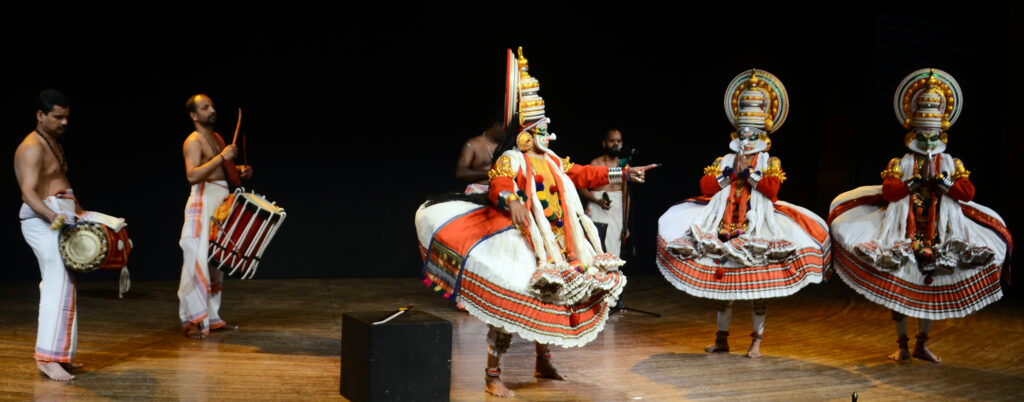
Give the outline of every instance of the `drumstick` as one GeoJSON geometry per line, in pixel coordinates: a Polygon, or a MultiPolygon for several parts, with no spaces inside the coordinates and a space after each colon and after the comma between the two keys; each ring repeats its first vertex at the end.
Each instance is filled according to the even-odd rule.
{"type": "Polygon", "coordinates": [[[241,121],[242,115],[242,111],[240,107],[238,109],[238,116],[237,120],[236,127],[233,137],[232,144],[233,146],[237,141],[237,139],[239,132],[241,121]]]}
{"type": "Polygon", "coordinates": [[[372,323],[372,325],[378,325],[386,323],[402,314],[408,310],[413,308],[414,304],[409,304],[399,309],[382,320],[372,323]]]}

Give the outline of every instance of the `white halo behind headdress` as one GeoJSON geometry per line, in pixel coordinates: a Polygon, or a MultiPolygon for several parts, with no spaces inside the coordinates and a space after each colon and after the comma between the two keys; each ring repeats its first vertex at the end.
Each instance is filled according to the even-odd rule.
{"type": "Polygon", "coordinates": [[[779,79],[770,73],[760,70],[752,69],[743,72],[736,76],[730,83],[725,93],[724,103],[726,114],[731,124],[735,127],[753,127],[764,130],[768,133],[772,133],[782,126],[788,114],[788,95],[785,88],[779,79]]]}
{"type": "Polygon", "coordinates": [[[503,126],[506,130],[512,122],[517,119],[518,101],[518,96],[519,92],[518,88],[519,74],[517,66],[517,60],[511,49],[507,49],[506,78],[506,91],[504,112],[504,124],[503,126]]]}
{"type": "Polygon", "coordinates": [[[898,87],[894,97],[894,107],[896,115],[901,124],[908,129],[912,127],[925,128],[938,128],[944,131],[954,124],[962,110],[963,98],[962,92],[956,80],[945,71],[933,68],[924,68],[913,72],[903,79],[898,87]]]}

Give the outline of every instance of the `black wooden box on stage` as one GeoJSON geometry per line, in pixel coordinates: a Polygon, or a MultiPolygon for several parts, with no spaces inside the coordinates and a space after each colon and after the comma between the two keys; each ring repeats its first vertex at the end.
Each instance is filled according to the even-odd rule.
{"type": "Polygon", "coordinates": [[[388,311],[366,312],[352,312],[343,314],[341,348],[341,371],[340,394],[353,401],[382,401],[386,400],[433,401],[449,401],[451,372],[452,326],[450,322],[422,311],[410,310],[396,318],[381,325],[371,325],[391,315],[388,311]]]}

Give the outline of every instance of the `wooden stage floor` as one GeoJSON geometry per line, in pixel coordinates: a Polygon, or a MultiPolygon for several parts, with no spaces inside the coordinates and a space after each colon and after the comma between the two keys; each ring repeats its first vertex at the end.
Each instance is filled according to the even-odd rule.
{"type": "MultiPolygon", "coordinates": [[[[505,381],[515,389],[519,400],[847,400],[856,391],[862,400],[1021,400],[1024,396],[1024,312],[1020,300],[1003,300],[968,318],[935,322],[929,347],[945,361],[939,365],[916,360],[899,364],[884,358],[895,349],[895,332],[888,311],[857,296],[838,280],[806,289],[793,297],[769,302],[763,359],[749,359],[743,356],[749,341],[749,303],[737,303],[732,330],[733,353],[708,355],[701,348],[713,340],[714,314],[712,302],[693,298],[673,289],[660,277],[631,277],[624,298],[630,307],[664,313],[661,319],[630,312],[613,316],[599,338],[584,348],[554,349],[554,360],[571,381],[536,380],[532,377],[533,345],[517,338],[503,361],[505,381]]],[[[177,323],[176,282],[135,282],[127,299],[117,300],[115,282],[79,282],[79,345],[76,360],[87,365],[70,384],[44,380],[32,361],[39,290],[34,283],[0,283],[0,399],[30,399],[339,400],[340,328],[343,311],[389,310],[408,303],[454,322],[452,400],[488,400],[483,391],[486,325],[455,310],[415,279],[256,280],[227,282],[221,315],[242,329],[214,334],[204,341],[183,338],[177,323]]],[[[916,331],[916,320],[911,320],[911,334],[916,331]]]]}

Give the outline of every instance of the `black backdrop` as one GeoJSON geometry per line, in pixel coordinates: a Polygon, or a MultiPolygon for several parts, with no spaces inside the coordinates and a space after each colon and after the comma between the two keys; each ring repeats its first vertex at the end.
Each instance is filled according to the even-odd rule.
{"type": "MultiPolygon", "coordinates": [[[[1000,212],[1012,231],[1021,227],[1017,133],[1020,66],[1012,63],[1021,46],[1020,12],[995,3],[968,10],[879,13],[868,9],[824,10],[812,17],[795,8],[674,12],[656,9],[621,10],[579,3],[558,11],[542,10],[530,21],[505,17],[512,8],[462,16],[467,9],[419,5],[395,16],[390,13],[305,16],[313,19],[267,16],[216,28],[150,22],[144,19],[42,30],[8,28],[0,42],[7,57],[0,95],[1,148],[10,156],[18,143],[34,126],[33,97],[41,88],[54,87],[66,93],[72,101],[71,129],[61,140],[67,151],[72,185],[85,208],[126,217],[136,246],[130,266],[136,279],[177,279],[182,261],[177,243],[187,191],[180,144],[192,129],[183,107],[189,94],[209,93],[219,111],[219,131],[229,137],[239,105],[244,109],[249,158],[257,174],[249,186],[286,208],[290,216],[267,251],[257,278],[356,277],[415,277],[420,269],[413,223],[414,211],[427,195],[463,187],[453,176],[455,158],[465,139],[481,132],[502,106],[505,48],[522,45],[546,101],[557,152],[583,162],[597,155],[602,132],[613,126],[623,131],[627,146],[639,149],[639,161],[664,163],[638,188],[634,232],[638,253],[625,268],[629,273],[656,274],[653,249],[657,218],[669,205],[697,193],[702,167],[727,151],[730,128],[721,108],[724,86],[740,71],[754,67],[775,73],[787,86],[792,106],[788,119],[772,140],[789,178],[779,196],[826,216],[829,201],[841,191],[880,182],[878,175],[890,158],[902,155],[904,131],[894,117],[890,100],[897,84],[909,71],[934,65],[958,78],[966,98],[963,115],[950,132],[949,152],[965,161],[978,190],[976,200],[1000,212]]],[[[3,280],[32,280],[39,277],[34,258],[21,237],[16,214],[21,200],[10,169],[3,180],[0,234],[6,260],[3,280]]],[[[97,273],[81,279],[110,279],[114,273],[97,273]]]]}

